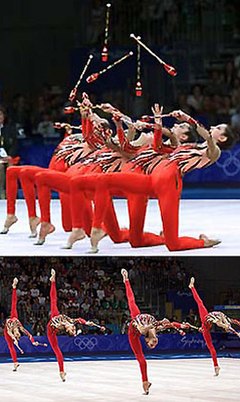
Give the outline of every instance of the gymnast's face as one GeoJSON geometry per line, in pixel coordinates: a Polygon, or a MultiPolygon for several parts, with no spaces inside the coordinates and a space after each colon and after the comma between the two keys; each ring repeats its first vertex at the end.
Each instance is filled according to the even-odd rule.
{"type": "Polygon", "coordinates": [[[150,330],[149,330],[145,337],[145,341],[148,347],[152,349],[156,347],[158,343],[158,339],[156,335],[156,333],[154,329],[150,330]]]}
{"type": "Polygon", "coordinates": [[[153,338],[147,338],[149,337],[145,338],[146,343],[147,345],[150,349],[154,349],[157,345],[158,343],[158,339],[157,337],[153,338]]]}
{"type": "Polygon", "coordinates": [[[66,324],[65,327],[66,332],[71,336],[76,336],[76,330],[75,325],[71,324],[66,324]]]}
{"type": "Polygon", "coordinates": [[[187,141],[188,137],[187,133],[189,132],[190,124],[186,122],[181,122],[183,123],[178,123],[180,124],[175,123],[171,130],[176,136],[180,142],[182,142],[187,141]]]}
{"type": "Polygon", "coordinates": [[[209,131],[212,136],[216,141],[217,143],[220,142],[225,142],[227,139],[226,132],[227,124],[220,124],[216,126],[211,126],[209,131]]]}

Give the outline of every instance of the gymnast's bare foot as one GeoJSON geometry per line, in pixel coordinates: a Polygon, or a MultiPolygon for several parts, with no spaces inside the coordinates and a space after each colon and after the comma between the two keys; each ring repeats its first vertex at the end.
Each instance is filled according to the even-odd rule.
{"type": "Polygon", "coordinates": [[[221,243],[221,241],[220,240],[216,240],[210,239],[205,235],[204,234],[200,234],[199,239],[204,240],[204,248],[207,248],[212,247],[221,243]]]}
{"type": "Polygon", "coordinates": [[[91,239],[90,237],[91,244],[91,248],[90,253],[97,253],[99,251],[98,248],[98,244],[100,240],[106,236],[106,232],[103,229],[99,228],[95,228],[93,227],[91,231],[91,239]]]}
{"type": "Polygon", "coordinates": [[[1,232],[0,233],[1,234],[7,234],[9,230],[9,229],[12,225],[18,221],[17,217],[15,215],[11,214],[7,214],[6,220],[5,221],[4,226],[1,232]]]}
{"type": "Polygon", "coordinates": [[[124,284],[126,281],[127,279],[128,281],[128,273],[126,269],[121,269],[121,272],[123,279],[124,284]]]}
{"type": "Polygon", "coordinates": [[[67,381],[66,380],[66,379],[65,376],[66,378],[66,373],[64,372],[60,372],[60,376],[63,382],[67,381]]]}
{"type": "Polygon", "coordinates": [[[42,222],[41,225],[39,235],[38,241],[35,243],[33,244],[38,245],[43,245],[45,241],[47,235],[53,233],[55,230],[55,228],[51,223],[47,222],[42,222]]]}
{"type": "Polygon", "coordinates": [[[84,239],[86,237],[86,233],[85,233],[84,229],[80,228],[73,228],[71,233],[67,241],[67,242],[66,246],[61,247],[64,249],[71,249],[74,243],[77,241],[84,239]]]}
{"type": "Polygon", "coordinates": [[[195,279],[194,277],[191,277],[190,281],[189,286],[190,289],[194,287],[195,279]]]}
{"type": "Polygon", "coordinates": [[[29,224],[31,232],[31,235],[30,233],[29,238],[36,238],[37,236],[37,227],[40,223],[40,218],[36,216],[32,217],[30,217],[29,220],[29,224]]]}
{"type": "Polygon", "coordinates": [[[218,376],[220,371],[220,367],[219,366],[215,366],[214,368],[215,372],[215,376],[218,376]]]}
{"type": "Polygon", "coordinates": [[[147,381],[143,381],[143,384],[144,394],[147,395],[149,394],[149,389],[152,384],[151,383],[147,381]]]}
{"type": "Polygon", "coordinates": [[[13,370],[15,373],[20,365],[17,361],[16,363],[15,361],[13,370]]]}
{"type": "Polygon", "coordinates": [[[50,281],[52,282],[56,281],[55,280],[56,273],[54,269],[51,269],[51,274],[50,281]]]}

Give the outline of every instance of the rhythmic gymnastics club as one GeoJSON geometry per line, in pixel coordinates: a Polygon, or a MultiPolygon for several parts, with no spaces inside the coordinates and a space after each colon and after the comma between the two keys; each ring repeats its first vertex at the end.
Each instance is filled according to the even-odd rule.
{"type": "Polygon", "coordinates": [[[46,347],[49,345],[45,343],[41,343],[37,341],[35,342],[35,346],[41,346],[46,347]]]}
{"type": "Polygon", "coordinates": [[[109,34],[109,23],[110,9],[111,5],[112,4],[108,3],[106,5],[106,11],[105,28],[105,32],[104,43],[102,52],[101,57],[102,57],[102,61],[105,62],[108,60],[108,47],[107,49],[109,34]]]}
{"type": "Polygon", "coordinates": [[[166,72],[172,76],[176,76],[177,74],[177,72],[173,66],[169,65],[165,62],[150,49],[137,37],[132,33],[131,35],[130,33],[130,38],[132,38],[134,39],[154,57],[158,60],[160,64],[162,64],[166,72]]]}
{"type": "MultiPolygon", "coordinates": [[[[150,120],[155,118],[155,116],[143,115],[142,117],[141,115],[140,121],[146,122],[150,121],[150,120]]],[[[162,118],[166,117],[170,117],[173,115],[170,113],[168,114],[163,114],[159,116],[162,118]]]]}
{"type": "Polygon", "coordinates": [[[72,101],[76,98],[77,90],[87,69],[93,57],[93,56],[94,55],[90,54],[88,59],[79,78],[79,80],[77,82],[75,86],[70,93],[69,98],[70,101],[72,101]]]}
{"type": "Polygon", "coordinates": [[[91,325],[89,326],[93,326],[96,327],[101,330],[103,329],[101,328],[104,328],[103,332],[106,331],[106,327],[105,326],[101,326],[97,324],[92,321],[91,320],[91,325]]]}
{"type": "Polygon", "coordinates": [[[63,123],[55,122],[53,126],[54,128],[59,129],[64,128],[77,129],[81,129],[82,126],[81,125],[79,126],[74,126],[67,123],[63,123]]]}
{"type": "Polygon", "coordinates": [[[195,329],[199,331],[199,327],[197,327],[191,324],[187,323],[190,327],[190,328],[195,329]]]}
{"type": "Polygon", "coordinates": [[[98,72],[92,74],[86,79],[87,83],[90,83],[98,79],[99,75],[103,74],[104,73],[108,70],[112,68],[116,65],[120,63],[129,57],[133,55],[133,53],[131,50],[129,53],[123,56],[123,57],[116,61],[115,62],[104,69],[98,72]]]}
{"type": "MultiPolygon", "coordinates": [[[[135,93],[138,97],[142,96],[142,92],[141,75],[141,48],[138,42],[137,47],[137,80],[135,89],[135,93]]],[[[141,40],[141,38],[139,35],[137,39],[141,40]]]]}

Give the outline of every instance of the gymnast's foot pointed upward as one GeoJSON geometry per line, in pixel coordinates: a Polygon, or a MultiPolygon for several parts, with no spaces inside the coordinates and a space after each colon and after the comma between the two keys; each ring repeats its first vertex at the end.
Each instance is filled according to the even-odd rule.
{"type": "Polygon", "coordinates": [[[194,277],[191,277],[190,281],[189,286],[190,289],[194,287],[195,279],[194,277]]]}
{"type": "Polygon", "coordinates": [[[80,228],[73,228],[71,233],[67,241],[67,244],[61,248],[66,249],[71,249],[73,245],[76,241],[79,241],[85,238],[86,237],[86,233],[85,233],[84,229],[80,228]]]}
{"type": "Polygon", "coordinates": [[[18,219],[15,215],[11,214],[7,214],[6,220],[5,221],[4,226],[1,232],[0,233],[1,234],[7,234],[9,230],[9,229],[12,225],[18,221],[18,219]]]}
{"type": "Polygon", "coordinates": [[[51,272],[50,281],[53,282],[55,281],[56,273],[57,272],[53,269],[51,269],[51,272]]]}
{"type": "Polygon", "coordinates": [[[14,290],[17,286],[18,282],[18,278],[15,277],[13,280],[12,287],[14,290]]]}
{"type": "Polygon", "coordinates": [[[128,281],[128,271],[125,269],[121,269],[121,272],[123,279],[124,284],[126,281],[127,279],[128,281]]]}
{"type": "Polygon", "coordinates": [[[41,225],[39,235],[38,241],[35,243],[33,244],[38,245],[43,245],[45,241],[47,235],[53,233],[55,230],[55,226],[48,222],[42,222],[41,225]]]}

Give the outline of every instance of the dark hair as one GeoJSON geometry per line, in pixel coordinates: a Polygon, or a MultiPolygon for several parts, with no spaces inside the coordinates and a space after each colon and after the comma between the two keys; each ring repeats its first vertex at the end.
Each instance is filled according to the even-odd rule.
{"type": "Polygon", "coordinates": [[[110,129],[111,128],[109,122],[108,121],[104,119],[106,121],[102,121],[101,124],[102,128],[105,130],[110,129]]]}
{"type": "Polygon", "coordinates": [[[188,130],[184,133],[188,137],[186,141],[183,142],[191,143],[195,143],[197,141],[198,135],[195,127],[194,127],[190,125],[188,130]]]}
{"type": "Polygon", "coordinates": [[[237,136],[236,135],[233,131],[231,127],[232,126],[227,125],[227,126],[223,134],[227,137],[227,140],[222,142],[220,141],[219,140],[218,145],[221,150],[225,150],[229,149],[234,146],[237,140],[237,136]]]}

